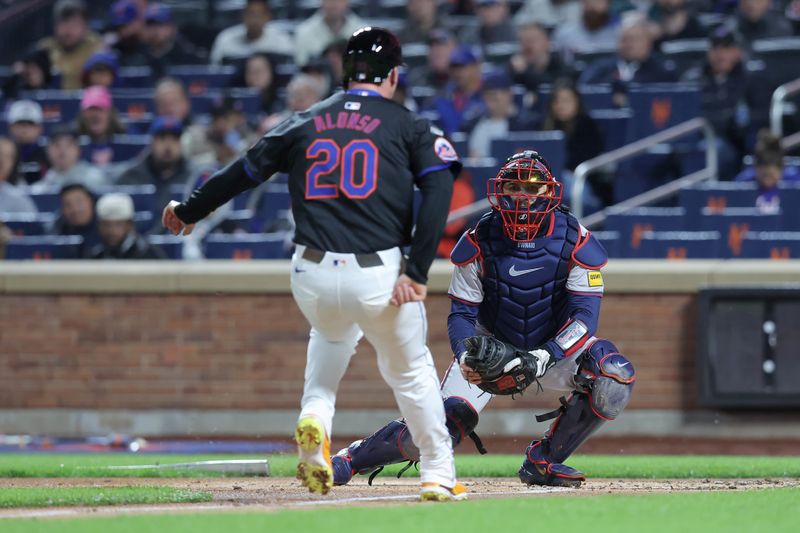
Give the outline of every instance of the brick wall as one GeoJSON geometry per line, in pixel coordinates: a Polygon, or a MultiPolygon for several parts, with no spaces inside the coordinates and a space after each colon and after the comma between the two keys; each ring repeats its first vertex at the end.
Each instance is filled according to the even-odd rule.
{"type": "MultiPolygon", "coordinates": [[[[297,408],[301,394],[307,334],[307,325],[289,295],[65,295],[0,294],[0,408],[115,408],[122,409],[177,408],[218,409],[297,408]]],[[[634,363],[638,373],[637,388],[630,408],[684,409],[695,406],[694,347],[695,307],[693,295],[615,294],[605,296],[599,334],[613,341],[634,363]]],[[[378,374],[372,350],[363,342],[339,391],[339,408],[393,408],[393,398],[378,374]]],[[[441,373],[450,362],[450,353],[445,324],[450,301],[442,294],[429,298],[430,345],[441,373]]],[[[552,405],[552,398],[528,394],[518,400],[496,399],[495,405],[508,408],[552,405]]]]}

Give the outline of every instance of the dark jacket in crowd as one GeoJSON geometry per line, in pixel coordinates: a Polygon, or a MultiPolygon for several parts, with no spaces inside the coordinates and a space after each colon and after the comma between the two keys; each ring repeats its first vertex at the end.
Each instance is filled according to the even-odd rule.
{"type": "Polygon", "coordinates": [[[751,44],[754,40],[781,37],[789,37],[793,35],[793,28],[791,23],[783,14],[768,12],[761,20],[754,22],[750,21],[742,16],[738,14],[735,20],[735,27],[746,43],[751,44]]]}
{"type": "MultiPolygon", "coordinates": [[[[117,185],[143,185],[152,184],[156,187],[153,221],[159,221],[161,217],[161,210],[172,198],[172,190],[182,189],[192,176],[191,168],[185,157],[181,159],[175,173],[167,178],[160,177],[151,156],[148,152],[123,173],[117,181],[117,185]]],[[[161,224],[154,224],[153,232],[161,231],[161,224]]]]}
{"type": "Polygon", "coordinates": [[[54,223],[49,234],[61,236],[80,236],[84,238],[78,253],[78,257],[87,257],[92,249],[101,243],[100,236],[98,230],[96,217],[93,217],[89,224],[82,226],[76,226],[68,223],[61,215],[54,223]]]}
{"type": "Polygon", "coordinates": [[[565,125],[555,121],[553,125],[554,129],[564,131],[566,139],[566,168],[572,171],[581,163],[599,155],[604,151],[605,140],[601,131],[595,120],[585,113],[582,113],[576,116],[574,125],[570,128],[565,127],[565,125]]]}
{"type": "Polygon", "coordinates": [[[542,71],[537,71],[534,66],[529,64],[525,70],[521,72],[517,72],[509,65],[508,69],[514,83],[525,86],[529,91],[538,92],[540,84],[553,84],[556,80],[564,78],[574,79],[575,73],[573,69],[563,61],[559,54],[552,53],[547,67],[542,71]]]}
{"type": "Polygon", "coordinates": [[[707,65],[690,70],[683,78],[684,81],[697,82],[701,87],[702,108],[706,118],[711,124],[716,134],[722,137],[741,149],[744,142],[745,128],[750,121],[750,108],[754,100],[754,83],[741,62],[723,79],[714,76],[707,65]]]}
{"type": "Polygon", "coordinates": [[[667,83],[677,81],[677,76],[674,70],[668,67],[659,56],[653,54],[638,66],[631,80],[624,82],[621,78],[619,66],[619,59],[616,57],[600,59],[589,65],[580,77],[580,84],[588,84],[609,83],[623,89],[632,83],[667,83]]]}
{"type": "Polygon", "coordinates": [[[107,246],[103,243],[98,244],[91,249],[89,253],[89,258],[94,259],[114,259],[137,260],[159,260],[168,258],[164,251],[157,247],[150,244],[133,229],[118,247],[112,248],[107,246]]]}

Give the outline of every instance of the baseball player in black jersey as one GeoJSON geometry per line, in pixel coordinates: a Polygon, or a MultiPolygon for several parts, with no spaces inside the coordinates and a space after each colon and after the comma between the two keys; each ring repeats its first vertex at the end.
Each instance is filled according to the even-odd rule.
{"type": "Polygon", "coordinates": [[[238,194],[256,186],[278,172],[288,173],[293,214],[297,224],[290,285],[296,302],[311,326],[302,407],[295,433],[300,459],[296,476],[313,492],[328,493],[333,482],[329,446],[337,387],[362,335],[376,348],[380,373],[390,386],[420,450],[421,499],[441,501],[464,499],[467,490],[456,482],[452,451],[435,369],[425,338],[427,326],[424,304],[427,275],[445,224],[455,175],[461,166],[453,146],[429,123],[391,100],[397,85],[402,55],[398,39],[386,29],[365,27],[351,36],[344,57],[344,80],[347,90],[295,114],[269,132],[240,158],[214,176],[183,203],[172,202],[164,209],[163,224],[175,234],[191,232],[194,224],[238,194]],[[415,184],[421,192],[422,201],[414,221],[413,202],[415,184]],[[411,245],[404,262],[400,247],[411,245]]]}

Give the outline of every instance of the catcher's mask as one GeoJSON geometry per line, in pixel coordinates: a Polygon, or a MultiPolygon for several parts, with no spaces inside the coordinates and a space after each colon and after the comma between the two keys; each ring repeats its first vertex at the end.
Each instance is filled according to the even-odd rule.
{"type": "Polygon", "coordinates": [[[513,241],[526,241],[534,238],[546,216],[550,213],[562,202],[562,185],[552,175],[549,164],[537,151],[527,150],[509,158],[499,171],[496,177],[488,180],[487,193],[491,206],[502,215],[504,234],[513,241]]]}

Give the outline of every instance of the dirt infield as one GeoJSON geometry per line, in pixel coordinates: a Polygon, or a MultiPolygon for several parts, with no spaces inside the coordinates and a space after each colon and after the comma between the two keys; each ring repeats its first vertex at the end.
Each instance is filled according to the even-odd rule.
{"type": "MultiPolygon", "coordinates": [[[[355,505],[364,506],[407,504],[416,501],[419,480],[378,478],[372,487],[368,486],[365,479],[356,479],[349,486],[335,488],[327,497],[309,494],[292,478],[263,478],[141,479],[63,479],[22,478],[18,479],[0,479],[0,488],[15,487],[106,487],[156,485],[211,492],[215,498],[208,504],[188,504],[0,510],[0,518],[36,518],[146,513],[247,510],[245,511],[272,511],[293,508],[313,508],[329,506],[355,505]]],[[[540,487],[527,488],[514,478],[467,478],[461,481],[470,489],[470,499],[480,499],[528,496],[532,497],[611,494],[641,494],[645,493],[743,490],[800,486],[800,479],[771,478],[767,479],[703,479],[663,480],[603,479],[589,480],[579,489],[540,487]]]]}

